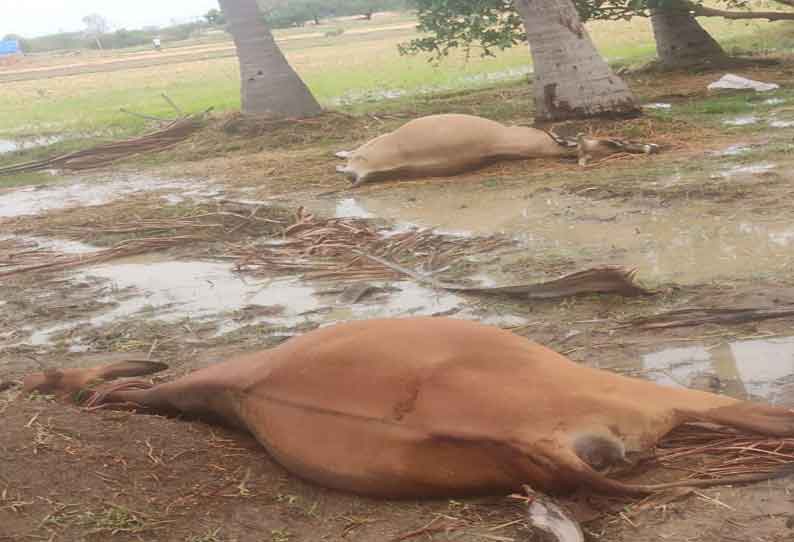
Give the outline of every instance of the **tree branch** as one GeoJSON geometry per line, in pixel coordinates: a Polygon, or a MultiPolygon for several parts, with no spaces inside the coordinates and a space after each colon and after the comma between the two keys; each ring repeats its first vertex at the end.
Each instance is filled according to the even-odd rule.
{"type": "Polygon", "coordinates": [[[728,11],[716,9],[694,4],[690,4],[692,14],[695,16],[706,17],[720,17],[728,19],[766,19],[770,21],[787,20],[794,20],[794,12],[778,12],[760,11],[756,12],[728,11]]]}

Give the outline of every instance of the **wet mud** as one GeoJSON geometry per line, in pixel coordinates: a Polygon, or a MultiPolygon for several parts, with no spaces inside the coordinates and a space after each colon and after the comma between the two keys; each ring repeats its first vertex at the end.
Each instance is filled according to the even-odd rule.
{"type": "MultiPolygon", "coordinates": [[[[679,308],[732,306],[771,307],[794,303],[794,212],[789,201],[794,161],[786,151],[787,119],[782,114],[753,121],[776,129],[772,140],[744,137],[709,149],[694,160],[663,155],[627,166],[532,175],[532,164],[518,164],[452,179],[379,184],[329,194],[327,185],[277,192],[262,171],[236,183],[121,172],[64,178],[52,185],[0,191],[0,224],[45,224],[48,215],[90,206],[104,225],[127,199],[150,195],[147,205],[168,207],[228,199],[252,209],[274,205],[294,210],[302,206],[322,217],[353,217],[377,222],[394,234],[418,226],[463,239],[496,234],[516,243],[470,259],[458,271],[467,283],[492,286],[549,278],[595,265],[620,265],[637,269],[640,281],[659,289],[656,296],[633,298],[604,295],[541,301],[476,296],[436,291],[406,278],[357,282],[312,280],[300,273],[241,272],[224,244],[218,240],[58,271],[0,278],[0,381],[13,382],[34,369],[90,365],[126,356],[168,361],[167,379],[242,352],[273,346],[296,334],[344,320],[419,315],[462,317],[500,326],[547,345],[584,364],[655,381],[783,405],[794,405],[794,338],[791,319],[651,331],[631,328],[630,319],[679,308]]],[[[116,505],[136,511],[119,540],[163,540],[158,521],[173,520],[174,540],[385,540],[420,528],[439,514],[469,523],[460,540],[519,540],[532,536],[519,509],[503,500],[432,503],[378,503],[322,490],[290,478],[246,437],[197,423],[105,413],[95,417],[46,402],[15,402],[14,388],[0,393],[0,414],[13,424],[12,445],[0,445],[8,464],[21,465],[13,487],[0,497],[0,541],[6,512],[15,536],[32,535],[55,540],[92,539],[90,524],[116,505]],[[51,494],[32,473],[37,469],[56,473],[62,460],[79,472],[79,458],[96,469],[99,490],[89,478],[63,474],[51,494]],[[71,514],[73,500],[95,515],[71,514]]],[[[627,521],[613,510],[586,529],[597,540],[724,540],[724,505],[734,507],[742,539],[783,540],[791,483],[782,481],[759,488],[720,488],[627,521]]],[[[79,236],[63,216],[43,234],[32,225],[23,236],[0,231],[0,271],[20,266],[20,248],[43,254],[89,255],[99,249],[91,235],[79,236]]],[[[238,245],[261,241],[229,227],[238,245]]],[[[260,237],[271,243],[287,241],[269,229],[260,237]]],[[[0,469],[0,494],[9,474],[0,469]]],[[[124,219],[134,224],[134,208],[124,219]]]]}

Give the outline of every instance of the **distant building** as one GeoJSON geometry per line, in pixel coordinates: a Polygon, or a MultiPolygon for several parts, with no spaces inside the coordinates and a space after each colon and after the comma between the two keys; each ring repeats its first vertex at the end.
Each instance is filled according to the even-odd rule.
{"type": "Polygon", "coordinates": [[[20,44],[18,40],[0,40],[0,57],[18,54],[22,53],[21,49],[20,44]]]}

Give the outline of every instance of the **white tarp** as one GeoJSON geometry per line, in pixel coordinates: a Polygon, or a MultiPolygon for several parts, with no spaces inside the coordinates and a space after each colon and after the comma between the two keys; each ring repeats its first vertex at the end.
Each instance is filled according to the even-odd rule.
{"type": "Polygon", "coordinates": [[[750,89],[761,92],[774,90],[779,88],[779,85],[774,83],[765,83],[749,79],[733,74],[727,74],[718,80],[708,85],[708,90],[723,89],[750,89]]]}

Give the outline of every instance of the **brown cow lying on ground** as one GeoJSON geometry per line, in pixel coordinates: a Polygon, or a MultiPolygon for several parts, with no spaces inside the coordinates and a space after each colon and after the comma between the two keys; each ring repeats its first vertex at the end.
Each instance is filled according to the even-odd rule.
{"type": "MultiPolygon", "coordinates": [[[[87,406],[101,405],[210,418],[252,433],[277,461],[296,475],[328,487],[380,497],[424,497],[495,493],[518,490],[524,483],[546,492],[563,492],[582,486],[608,493],[641,494],[676,485],[634,486],[608,478],[596,470],[623,461],[627,451],[647,450],[673,428],[686,422],[705,421],[768,435],[794,436],[794,411],[687,389],[675,389],[579,365],[540,345],[504,330],[462,320],[439,318],[409,318],[351,322],[315,330],[272,349],[233,359],[156,386],[140,381],[102,385],[89,395],[87,406]]],[[[26,377],[24,391],[72,395],[103,379],[152,373],[165,367],[161,363],[127,362],[96,369],[53,370],[26,377]]],[[[714,480],[681,482],[677,485],[716,485],[714,480]]],[[[774,477],[768,474],[731,480],[744,482],[774,477]]]]}
{"type": "Polygon", "coordinates": [[[530,127],[508,126],[480,117],[456,114],[441,114],[422,117],[411,121],[394,131],[377,137],[355,150],[337,153],[337,157],[349,159],[347,165],[338,167],[337,171],[351,177],[354,187],[372,181],[423,176],[449,176],[469,171],[500,160],[561,157],[578,157],[580,165],[585,165],[589,160],[619,152],[646,153],[656,152],[658,146],[607,139],[593,139],[580,134],[576,141],[566,140],[546,131],[530,127]]]}

